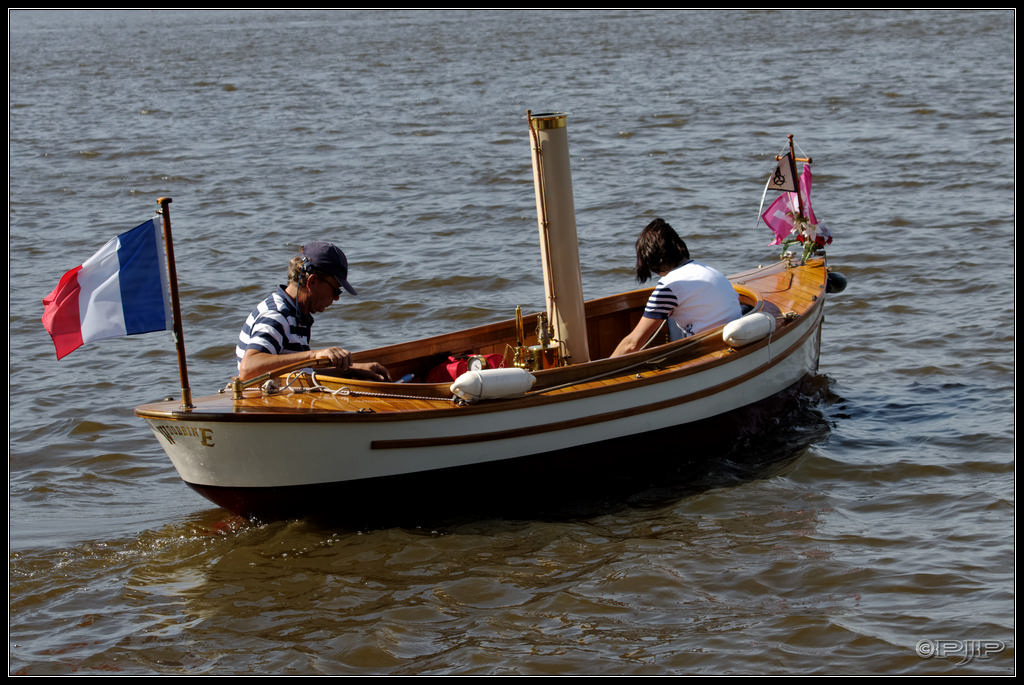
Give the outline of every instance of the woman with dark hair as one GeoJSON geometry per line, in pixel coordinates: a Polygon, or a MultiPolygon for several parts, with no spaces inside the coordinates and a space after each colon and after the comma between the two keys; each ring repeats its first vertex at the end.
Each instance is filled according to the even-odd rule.
{"type": "Polygon", "coordinates": [[[722,273],[711,267],[692,260],[686,244],[668,223],[659,217],[645,227],[636,241],[636,275],[638,282],[644,282],[656,273],[660,278],[649,299],[640,322],[619,344],[611,356],[616,357],[641,349],[664,321],[668,320],[672,339],[692,336],[700,332],[729,322],[742,316],[737,293],[722,273]]]}

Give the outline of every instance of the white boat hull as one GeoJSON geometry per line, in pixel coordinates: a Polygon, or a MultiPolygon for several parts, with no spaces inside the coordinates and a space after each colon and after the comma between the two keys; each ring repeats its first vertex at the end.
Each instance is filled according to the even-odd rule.
{"type": "MultiPolygon", "coordinates": [[[[766,400],[796,385],[816,372],[820,345],[821,302],[817,312],[756,351],[695,372],[653,374],[646,382],[642,372],[636,382],[620,384],[615,390],[588,394],[553,394],[537,402],[509,401],[502,411],[474,411],[474,407],[456,408],[438,415],[403,420],[400,416],[368,414],[360,419],[342,410],[336,414],[292,415],[270,420],[204,420],[201,414],[189,419],[145,418],[183,480],[196,488],[241,489],[278,488],[363,482],[381,478],[493,463],[636,436],[640,450],[644,433],[691,424],[766,400]]],[[[326,398],[323,402],[344,403],[344,398],[326,398]]]]}

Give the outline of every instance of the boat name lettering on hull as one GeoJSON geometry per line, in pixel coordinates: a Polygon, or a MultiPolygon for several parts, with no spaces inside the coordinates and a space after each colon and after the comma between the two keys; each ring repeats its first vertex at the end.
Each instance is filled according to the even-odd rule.
{"type": "Polygon", "coordinates": [[[207,428],[202,428],[174,425],[176,426],[162,426],[156,427],[160,434],[164,436],[170,444],[175,444],[175,437],[194,437],[199,439],[201,445],[210,447],[214,446],[213,429],[207,428]]]}

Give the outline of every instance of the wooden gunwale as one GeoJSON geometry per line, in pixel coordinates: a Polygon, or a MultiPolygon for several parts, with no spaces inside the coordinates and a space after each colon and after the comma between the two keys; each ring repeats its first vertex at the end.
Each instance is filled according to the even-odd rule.
{"type": "MultiPolygon", "coordinates": [[[[694,338],[661,345],[631,355],[629,368],[621,367],[626,358],[616,360],[600,359],[589,363],[535,372],[539,382],[526,397],[457,406],[451,400],[447,384],[384,384],[333,378],[326,382],[355,392],[337,399],[323,393],[309,393],[304,397],[291,394],[264,396],[259,390],[247,391],[243,399],[235,402],[226,394],[197,400],[193,409],[182,409],[178,403],[163,402],[136,407],[137,416],[165,420],[227,422],[259,420],[281,422],[355,422],[406,421],[458,411],[459,415],[488,413],[563,402],[671,380],[735,360],[737,355],[752,354],[770,343],[768,339],[735,351],[723,345],[720,327],[694,338]],[[338,408],[324,406],[333,401],[338,408]]],[[[774,315],[779,325],[773,339],[777,341],[792,327],[814,315],[820,316],[825,278],[814,278],[808,286],[794,289],[794,272],[784,261],[730,277],[742,295],[755,300],[755,307],[774,315]],[[771,290],[748,286],[752,282],[770,277],[786,281],[771,290]],[[787,292],[788,298],[772,297],[787,292]],[[785,317],[790,310],[798,316],[785,317]]],[[[502,322],[460,332],[364,352],[359,357],[381,359],[383,364],[415,349],[419,355],[448,353],[454,344],[507,345],[514,322],[502,322]]],[[[605,297],[588,303],[588,319],[623,313],[624,308],[641,309],[650,288],[605,297]]],[[[728,384],[669,401],[669,407],[726,389],[728,384]]],[[[623,409],[592,422],[659,409],[655,406],[623,409]]],[[[803,338],[756,372],[762,372],[802,345],[803,338]]],[[[823,260],[820,265],[814,264],[802,268],[826,268],[823,260]]]]}
{"type": "MultiPolygon", "coordinates": [[[[666,409],[698,400],[742,384],[780,363],[801,347],[808,337],[817,334],[817,326],[813,325],[794,343],[788,346],[782,354],[773,355],[769,362],[740,376],[714,386],[707,387],[695,392],[647,404],[627,407],[611,412],[568,420],[534,425],[508,430],[451,436],[371,441],[370,449],[395,449],[431,447],[501,440],[592,425],[666,409]]],[[[680,377],[680,372],[661,374],[651,378],[652,382],[662,382],[680,377]]],[[[582,391],[572,393],[571,400],[598,393],[582,391]]],[[[621,391],[621,385],[617,383],[615,387],[604,387],[604,391],[621,391]]],[[[711,364],[701,366],[701,370],[720,363],[725,359],[721,359],[711,364]]],[[[822,311],[820,304],[815,308],[819,317],[822,311]]]]}

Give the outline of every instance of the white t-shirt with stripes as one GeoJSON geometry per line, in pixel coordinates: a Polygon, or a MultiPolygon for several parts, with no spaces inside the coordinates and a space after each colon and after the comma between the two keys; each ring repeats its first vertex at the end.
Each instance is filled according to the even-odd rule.
{"type": "Polygon", "coordinates": [[[253,349],[272,354],[280,354],[310,350],[310,335],[313,317],[300,312],[295,301],[287,293],[284,286],[279,286],[277,290],[260,303],[249,315],[240,333],[236,349],[237,360],[239,365],[247,349],[253,349]]]}
{"type": "Polygon", "coordinates": [[[643,317],[662,320],[669,319],[677,325],[683,337],[689,337],[703,331],[729,322],[742,316],[738,296],[732,285],[722,273],[712,267],[690,260],[682,264],[659,280],[647,303],[643,317]]]}

